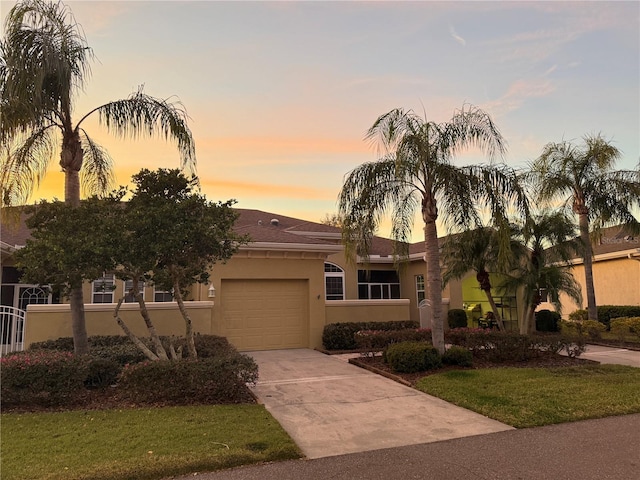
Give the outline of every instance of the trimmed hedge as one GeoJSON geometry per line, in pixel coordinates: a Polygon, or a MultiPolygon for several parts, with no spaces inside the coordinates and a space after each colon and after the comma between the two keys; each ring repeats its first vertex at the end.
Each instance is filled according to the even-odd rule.
{"type": "Polygon", "coordinates": [[[371,354],[384,349],[393,343],[397,343],[409,341],[425,341],[430,342],[432,337],[430,329],[406,329],[402,330],[392,330],[388,331],[378,330],[366,330],[355,332],[355,340],[357,348],[371,354]]]}
{"type": "Polygon", "coordinates": [[[89,363],[87,357],[78,357],[70,352],[41,350],[32,352],[23,352],[22,354],[5,356],[0,359],[0,395],[2,399],[3,406],[43,406],[74,405],[79,399],[81,394],[84,390],[84,383],[89,373],[89,363]]]}
{"type": "Polygon", "coordinates": [[[622,305],[618,306],[614,305],[603,305],[597,307],[598,317],[598,321],[605,324],[608,329],[611,319],[623,317],[640,317],[640,306],[626,306],[622,305]]]}
{"type": "Polygon", "coordinates": [[[254,383],[258,376],[258,366],[251,357],[237,353],[216,358],[206,358],[195,360],[145,362],[125,367],[120,375],[118,385],[118,395],[137,404],[185,405],[193,403],[216,404],[246,403],[248,392],[246,383],[254,383]]]}
{"type": "Polygon", "coordinates": [[[471,367],[473,364],[473,355],[471,351],[465,348],[456,345],[452,345],[447,349],[442,357],[442,362],[447,365],[456,365],[464,367],[471,367]]]}
{"type": "Polygon", "coordinates": [[[357,344],[355,338],[356,333],[363,330],[380,330],[384,331],[410,329],[417,329],[420,323],[413,321],[390,321],[388,322],[356,322],[334,323],[329,324],[324,327],[322,338],[324,348],[328,350],[353,350],[357,349],[357,344]]]}
{"type": "Polygon", "coordinates": [[[442,360],[437,349],[430,344],[425,342],[403,342],[390,345],[387,349],[384,357],[386,361],[394,371],[404,373],[410,373],[419,372],[442,367],[442,360]]]}
{"type": "Polygon", "coordinates": [[[447,320],[449,328],[464,328],[468,326],[468,319],[465,310],[461,309],[452,309],[447,312],[447,320]]]}

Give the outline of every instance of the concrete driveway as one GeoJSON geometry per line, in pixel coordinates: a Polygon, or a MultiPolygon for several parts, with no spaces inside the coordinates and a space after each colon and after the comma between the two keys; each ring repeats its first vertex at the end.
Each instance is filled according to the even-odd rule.
{"type": "Polygon", "coordinates": [[[260,379],[252,391],[295,441],[307,458],[316,458],[438,441],[514,429],[509,426],[415,390],[350,364],[338,358],[307,349],[248,352],[259,365],[260,379]]]}
{"type": "Polygon", "coordinates": [[[579,357],[584,359],[594,360],[604,364],[615,364],[632,366],[636,367],[640,367],[640,351],[629,350],[624,348],[618,348],[595,345],[587,345],[586,351],[579,357]]]}

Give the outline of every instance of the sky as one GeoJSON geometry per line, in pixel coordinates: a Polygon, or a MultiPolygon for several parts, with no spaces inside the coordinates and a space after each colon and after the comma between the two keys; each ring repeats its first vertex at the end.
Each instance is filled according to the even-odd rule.
{"type": "MultiPolygon", "coordinates": [[[[237,199],[237,207],[259,209],[317,222],[337,210],[337,198],[345,175],[360,164],[378,159],[378,150],[363,137],[378,116],[396,108],[412,109],[429,120],[443,123],[467,102],[488,111],[509,145],[503,162],[520,169],[539,156],[546,143],[568,140],[579,144],[583,135],[601,133],[623,152],[617,168],[634,169],[640,160],[640,2],[351,2],[83,1],[67,2],[96,56],[91,77],[75,101],[75,120],[99,105],[126,97],[143,84],[146,94],[183,103],[196,144],[197,168],[203,192],[211,200],[237,199]]],[[[126,185],[141,168],[175,168],[180,163],[176,146],[161,139],[125,140],[110,135],[91,117],[83,124],[89,133],[109,151],[114,160],[118,185],[126,185]]],[[[32,199],[63,197],[63,178],[54,158],[49,174],[32,199]]],[[[487,159],[473,149],[457,158],[455,164],[487,163],[487,159]]],[[[14,2],[0,1],[2,22],[14,2]]],[[[414,239],[422,235],[420,225],[415,224],[414,239]]]]}

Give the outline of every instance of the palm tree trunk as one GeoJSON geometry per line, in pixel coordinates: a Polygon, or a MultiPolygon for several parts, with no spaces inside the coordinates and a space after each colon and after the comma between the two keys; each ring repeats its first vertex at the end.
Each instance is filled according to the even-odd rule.
{"type": "Polygon", "coordinates": [[[71,289],[70,295],[70,303],[72,330],[72,333],[74,341],[74,351],[76,355],[88,354],[89,352],[88,338],[86,328],[84,312],[84,307],[82,286],[71,289]]]}
{"type": "Polygon", "coordinates": [[[598,320],[598,318],[595,291],[593,280],[593,270],[592,263],[593,252],[589,234],[589,227],[588,214],[584,213],[578,214],[579,222],[580,237],[584,245],[584,253],[583,257],[585,274],[585,284],[587,296],[587,300],[588,320],[598,320]]]}
{"type": "Polygon", "coordinates": [[[80,183],[79,172],[74,170],[67,170],[65,173],[65,203],[66,203],[75,207],[79,206],[80,202],[80,183]]]}
{"type": "Polygon", "coordinates": [[[427,289],[427,297],[430,302],[432,338],[433,345],[442,355],[445,351],[444,334],[444,327],[442,311],[442,279],[439,255],[439,248],[435,221],[427,221],[425,224],[425,256],[427,273],[425,285],[427,289]]]}
{"type": "Polygon", "coordinates": [[[189,355],[193,359],[197,359],[197,353],[195,345],[192,322],[184,303],[178,282],[174,282],[174,297],[185,322],[185,333],[189,355]]]}
{"type": "Polygon", "coordinates": [[[506,331],[501,317],[498,310],[497,306],[493,297],[490,290],[484,290],[489,303],[494,314],[495,319],[500,331],[506,331]]]}

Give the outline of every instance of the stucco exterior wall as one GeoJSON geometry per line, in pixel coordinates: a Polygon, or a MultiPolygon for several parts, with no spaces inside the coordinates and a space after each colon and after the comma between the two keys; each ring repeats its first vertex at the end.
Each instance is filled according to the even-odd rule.
{"type": "MultiPolygon", "coordinates": [[[[25,326],[25,346],[27,349],[30,343],[72,336],[70,306],[66,304],[56,304],[36,305],[28,305],[25,326]]],[[[184,336],[185,328],[184,321],[175,302],[147,303],[150,316],[157,330],[160,335],[171,335],[184,336]]],[[[116,304],[85,304],[86,324],[88,335],[125,335],[117,323],[113,316],[116,304]]],[[[205,334],[212,334],[212,302],[188,302],[186,306],[192,320],[194,332],[205,334]]],[[[144,337],[149,336],[137,304],[122,304],[120,312],[120,316],[134,334],[144,337]]]]}
{"type": "Polygon", "coordinates": [[[410,320],[409,299],[398,299],[396,300],[356,300],[334,301],[326,301],[326,323],[367,322],[403,321],[410,320]]]}

